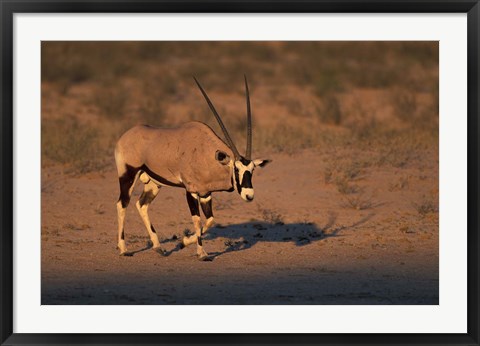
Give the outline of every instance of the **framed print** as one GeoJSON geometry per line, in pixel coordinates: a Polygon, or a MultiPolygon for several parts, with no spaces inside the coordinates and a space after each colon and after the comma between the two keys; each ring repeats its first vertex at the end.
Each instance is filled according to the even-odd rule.
{"type": "Polygon", "coordinates": [[[478,90],[479,2],[243,2],[30,2],[2,1],[2,8],[2,159],[1,182],[2,243],[1,344],[350,344],[435,344],[478,345],[478,90]]]}

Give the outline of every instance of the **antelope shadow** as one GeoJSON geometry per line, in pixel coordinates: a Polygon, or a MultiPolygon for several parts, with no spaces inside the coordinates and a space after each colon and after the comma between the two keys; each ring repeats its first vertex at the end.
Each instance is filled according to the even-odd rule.
{"type": "MultiPolygon", "coordinates": [[[[209,252],[209,258],[213,259],[227,253],[237,251],[243,251],[249,249],[260,242],[279,243],[292,243],[298,246],[303,246],[330,238],[344,236],[343,232],[348,231],[354,231],[355,228],[369,221],[375,215],[372,213],[348,225],[334,226],[338,217],[331,213],[325,225],[320,225],[311,222],[291,223],[258,221],[254,221],[229,225],[218,224],[210,229],[204,236],[204,241],[213,240],[220,238],[224,239],[225,249],[219,252],[209,252]]],[[[174,253],[181,250],[180,242],[181,236],[174,235],[170,238],[161,240],[161,244],[172,243],[176,243],[176,246],[170,250],[163,250],[160,254],[164,256],[169,256],[174,253]]],[[[145,247],[128,253],[127,256],[132,256],[137,253],[151,249],[152,244],[148,241],[145,247]]],[[[187,235],[194,234],[187,228],[184,233],[187,235]]]]}
{"type": "Polygon", "coordinates": [[[220,224],[210,229],[203,239],[208,240],[213,240],[219,238],[225,239],[226,250],[218,252],[210,252],[209,255],[213,258],[217,257],[229,252],[246,250],[254,246],[259,242],[280,243],[292,243],[296,246],[303,246],[330,238],[344,236],[343,232],[355,230],[355,228],[367,222],[375,215],[370,214],[349,225],[334,226],[336,222],[337,216],[332,214],[325,225],[320,225],[311,222],[291,223],[278,222],[274,223],[262,221],[249,222],[224,226],[220,224]]]}

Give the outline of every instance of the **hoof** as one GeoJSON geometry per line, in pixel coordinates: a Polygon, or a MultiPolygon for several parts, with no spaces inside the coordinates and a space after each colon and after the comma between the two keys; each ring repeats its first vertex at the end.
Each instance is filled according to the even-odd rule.
{"type": "Polygon", "coordinates": [[[156,252],[162,256],[166,257],[167,255],[168,257],[167,251],[160,247],[154,249],[155,251],[156,252]]]}
{"type": "Polygon", "coordinates": [[[206,262],[213,261],[213,258],[211,256],[207,255],[202,255],[204,256],[199,256],[198,259],[200,261],[204,261],[206,262]]]}
{"type": "Polygon", "coordinates": [[[184,241],[182,241],[178,243],[177,247],[180,249],[184,249],[186,247],[183,242],[184,241]]]}
{"type": "Polygon", "coordinates": [[[124,253],[120,253],[120,256],[128,257],[132,257],[133,255],[133,253],[129,252],[122,252],[124,253]]]}
{"type": "Polygon", "coordinates": [[[146,244],[146,246],[148,249],[153,247],[153,242],[149,240],[148,240],[146,244]]]}

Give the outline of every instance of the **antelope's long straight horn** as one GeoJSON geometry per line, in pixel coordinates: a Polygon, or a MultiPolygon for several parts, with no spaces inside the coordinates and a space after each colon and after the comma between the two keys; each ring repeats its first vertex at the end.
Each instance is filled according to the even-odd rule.
{"type": "Polygon", "coordinates": [[[246,92],[247,113],[247,138],[246,155],[246,159],[250,160],[251,158],[252,137],[252,123],[251,108],[250,101],[248,84],[246,75],[244,75],[246,92]]]}
{"type": "Polygon", "coordinates": [[[216,110],[213,104],[210,100],[208,96],[201,85],[195,77],[194,75],[193,77],[195,81],[202,93],[205,99],[211,110],[215,116],[221,128],[230,147],[230,148],[234,153],[236,159],[240,158],[240,155],[229,134],[220,116],[216,110]]]}

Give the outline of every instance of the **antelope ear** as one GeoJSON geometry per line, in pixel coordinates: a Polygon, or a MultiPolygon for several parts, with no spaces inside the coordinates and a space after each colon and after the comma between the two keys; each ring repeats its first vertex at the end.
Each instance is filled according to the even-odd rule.
{"type": "Polygon", "coordinates": [[[225,165],[229,163],[230,162],[230,158],[229,155],[222,151],[218,150],[217,150],[215,154],[215,159],[221,163],[221,164],[225,165]]]}
{"type": "Polygon", "coordinates": [[[273,161],[271,160],[267,160],[269,159],[264,160],[260,159],[255,159],[257,160],[253,160],[254,165],[257,167],[263,167],[270,163],[271,162],[273,161]]]}

